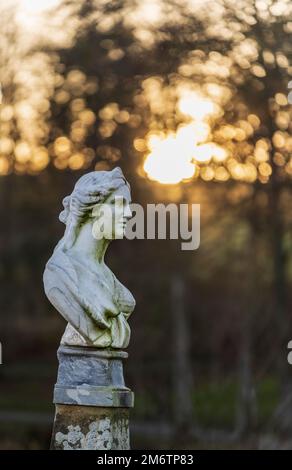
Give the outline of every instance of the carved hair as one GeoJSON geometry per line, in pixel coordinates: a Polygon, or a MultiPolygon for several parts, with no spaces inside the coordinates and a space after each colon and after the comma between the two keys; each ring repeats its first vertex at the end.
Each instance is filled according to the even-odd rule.
{"type": "Polygon", "coordinates": [[[94,171],[84,175],[77,182],[72,193],[63,199],[63,204],[64,210],[60,213],[59,218],[66,226],[66,230],[64,238],[65,248],[70,248],[74,244],[77,234],[77,230],[83,220],[96,204],[104,202],[110,195],[113,192],[125,185],[129,186],[120,168],[117,167],[111,171],[94,171]]]}

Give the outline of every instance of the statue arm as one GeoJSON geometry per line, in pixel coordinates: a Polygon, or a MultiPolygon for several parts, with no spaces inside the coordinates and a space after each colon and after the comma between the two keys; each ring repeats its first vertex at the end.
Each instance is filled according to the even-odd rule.
{"type": "Polygon", "coordinates": [[[61,314],[65,319],[70,324],[86,339],[93,343],[96,337],[96,327],[90,317],[85,314],[83,309],[80,303],[76,300],[75,296],[68,291],[64,293],[64,289],[57,287],[53,287],[48,291],[46,293],[48,298],[52,304],[61,314]]]}

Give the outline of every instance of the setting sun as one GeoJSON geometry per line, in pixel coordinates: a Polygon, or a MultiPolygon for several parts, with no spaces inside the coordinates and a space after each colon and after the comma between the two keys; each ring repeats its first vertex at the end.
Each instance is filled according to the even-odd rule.
{"type": "Polygon", "coordinates": [[[179,126],[175,132],[158,133],[157,135],[150,132],[146,138],[146,144],[150,152],[147,156],[144,163],[144,169],[149,178],[157,181],[163,184],[176,184],[184,180],[192,178],[196,173],[197,167],[196,162],[208,162],[213,158],[220,160],[224,160],[227,156],[225,150],[212,142],[206,143],[211,131],[208,119],[217,111],[218,105],[206,97],[192,90],[184,89],[178,91],[180,95],[177,105],[177,110],[190,122],[179,126]]]}
{"type": "Polygon", "coordinates": [[[189,139],[185,138],[188,131],[188,126],[182,128],[175,134],[170,134],[163,137],[150,137],[148,145],[152,148],[151,153],[148,155],[144,164],[144,169],[150,179],[156,180],[164,184],[174,184],[178,183],[184,179],[191,178],[195,172],[195,166],[192,162],[192,154],[194,145],[190,138],[189,139]]]}

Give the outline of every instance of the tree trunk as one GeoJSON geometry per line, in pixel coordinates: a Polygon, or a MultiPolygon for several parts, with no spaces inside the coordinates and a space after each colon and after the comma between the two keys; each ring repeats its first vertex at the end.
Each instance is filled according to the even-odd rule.
{"type": "Polygon", "coordinates": [[[185,306],[185,285],[181,275],[175,274],[171,280],[171,303],[173,330],[173,368],[174,412],[174,420],[176,429],[178,432],[183,429],[184,433],[189,432],[192,426],[192,372],[190,356],[190,331],[185,306]]]}

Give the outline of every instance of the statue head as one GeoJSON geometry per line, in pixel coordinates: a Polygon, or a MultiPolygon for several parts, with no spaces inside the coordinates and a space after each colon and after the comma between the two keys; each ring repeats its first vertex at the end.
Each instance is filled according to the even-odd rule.
{"type": "Polygon", "coordinates": [[[64,209],[60,214],[59,219],[66,225],[66,229],[64,237],[64,246],[66,250],[72,247],[83,225],[90,223],[93,237],[98,240],[103,239],[111,240],[123,237],[125,233],[126,223],[132,214],[130,208],[131,197],[130,192],[130,187],[123,174],[121,169],[118,167],[111,171],[93,171],[81,177],[77,182],[71,195],[64,198],[63,203],[64,209]]]}

